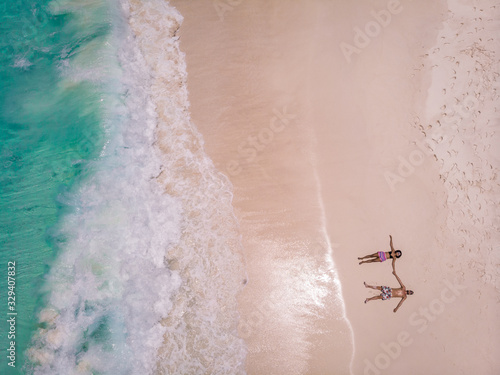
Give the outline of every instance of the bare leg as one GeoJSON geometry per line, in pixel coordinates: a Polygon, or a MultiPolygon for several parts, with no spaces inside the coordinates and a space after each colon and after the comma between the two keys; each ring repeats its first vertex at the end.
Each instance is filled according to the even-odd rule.
{"type": "Polygon", "coordinates": [[[369,258],[378,257],[378,253],[374,253],[363,257],[359,257],[357,258],[361,260],[362,259],[369,258]]]}
{"type": "Polygon", "coordinates": [[[364,282],[364,286],[367,288],[369,288],[379,290],[381,291],[383,289],[379,286],[372,286],[365,283],[367,282],[364,282]]]}
{"type": "Polygon", "coordinates": [[[381,299],[383,298],[380,296],[376,296],[369,298],[365,299],[364,303],[367,303],[369,301],[381,299]]]}
{"type": "Polygon", "coordinates": [[[364,263],[380,262],[382,261],[378,258],[375,259],[372,259],[359,262],[360,265],[364,263]]]}

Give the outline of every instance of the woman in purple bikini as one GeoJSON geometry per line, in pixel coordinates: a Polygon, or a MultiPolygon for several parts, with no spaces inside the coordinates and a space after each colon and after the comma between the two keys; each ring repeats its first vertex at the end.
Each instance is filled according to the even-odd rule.
{"type": "Polygon", "coordinates": [[[369,255],[362,257],[358,257],[358,260],[362,260],[359,264],[377,262],[383,262],[388,259],[392,259],[394,260],[401,257],[402,253],[400,250],[395,250],[393,246],[392,237],[390,234],[390,243],[391,251],[389,252],[382,252],[382,251],[369,255]]]}

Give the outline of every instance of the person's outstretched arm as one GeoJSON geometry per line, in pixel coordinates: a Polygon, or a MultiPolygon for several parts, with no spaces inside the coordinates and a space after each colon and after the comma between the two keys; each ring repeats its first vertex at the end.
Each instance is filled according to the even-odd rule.
{"type": "Polygon", "coordinates": [[[405,295],[400,301],[397,306],[393,311],[394,311],[395,314],[397,311],[405,300],[406,300],[407,297],[405,295]]]}
{"type": "Polygon", "coordinates": [[[393,266],[393,275],[395,276],[401,287],[401,288],[405,288],[405,287],[401,280],[397,274],[395,270],[394,263],[393,266]]]}
{"type": "Polygon", "coordinates": [[[390,234],[390,240],[391,254],[395,260],[395,250],[393,246],[392,234],[391,236],[390,234]]]}
{"type": "Polygon", "coordinates": [[[393,271],[395,272],[396,253],[393,246],[392,235],[390,235],[390,245],[391,249],[392,263],[393,271]]]}

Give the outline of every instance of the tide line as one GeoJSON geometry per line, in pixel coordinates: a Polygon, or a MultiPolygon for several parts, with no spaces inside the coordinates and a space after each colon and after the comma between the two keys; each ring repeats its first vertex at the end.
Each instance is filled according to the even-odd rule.
{"type": "Polygon", "coordinates": [[[342,287],[335,265],[333,258],[333,248],[339,247],[339,244],[333,243],[330,240],[327,229],[327,225],[326,212],[322,196],[322,186],[318,174],[314,155],[311,155],[314,178],[316,183],[318,206],[320,207],[321,219],[321,231],[324,237],[324,239],[327,245],[327,251],[325,255],[325,260],[328,265],[328,269],[333,275],[333,282],[338,288],[337,298],[340,300],[342,308],[342,317],[348,325],[351,337],[352,351],[349,367],[350,375],[354,374],[352,369],[354,360],[355,350],[354,333],[352,325],[346,313],[346,306],[343,298],[342,287]]]}

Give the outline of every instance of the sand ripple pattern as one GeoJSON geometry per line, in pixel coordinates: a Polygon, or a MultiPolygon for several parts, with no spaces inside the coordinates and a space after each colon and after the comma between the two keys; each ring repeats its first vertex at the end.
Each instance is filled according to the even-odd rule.
{"type": "Polygon", "coordinates": [[[432,85],[429,91],[427,122],[419,127],[440,166],[440,177],[448,193],[447,204],[448,212],[447,229],[452,232],[455,241],[452,252],[455,259],[467,258],[466,262],[450,266],[463,273],[468,269],[474,269],[483,282],[490,283],[500,289],[500,219],[498,215],[500,199],[499,189],[500,143],[500,106],[499,102],[500,54],[500,5],[492,0],[475,1],[462,1],[452,0],[443,27],[438,36],[438,45],[429,51],[428,63],[432,70],[432,85]]]}

